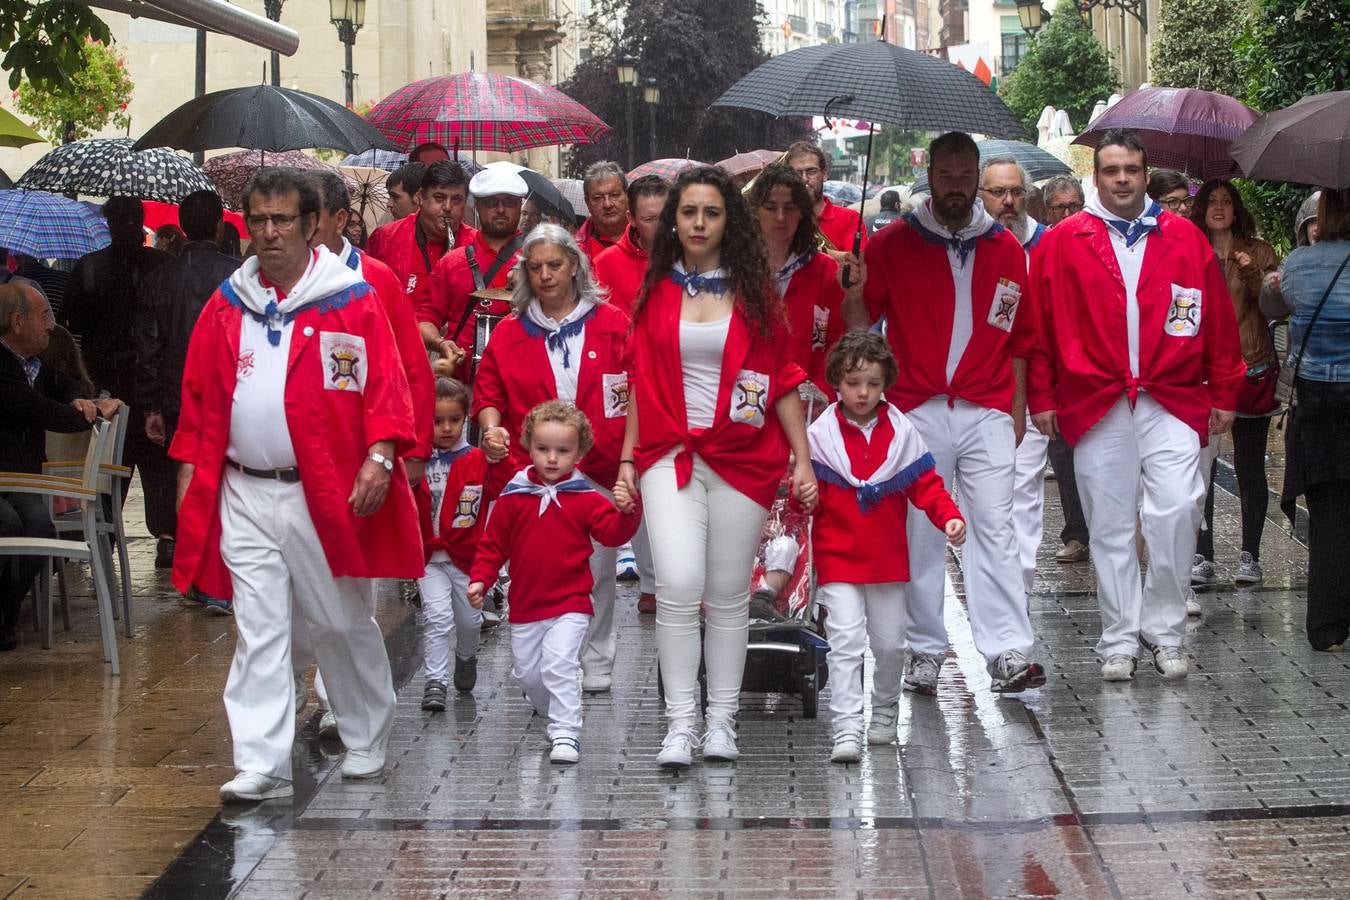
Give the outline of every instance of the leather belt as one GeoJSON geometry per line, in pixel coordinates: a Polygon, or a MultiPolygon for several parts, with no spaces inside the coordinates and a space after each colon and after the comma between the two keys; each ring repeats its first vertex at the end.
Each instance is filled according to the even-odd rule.
{"type": "Polygon", "coordinates": [[[279,469],[257,469],[245,466],[232,459],[226,458],[226,464],[248,476],[265,479],[275,480],[285,483],[296,483],[300,481],[300,474],[298,468],[294,467],[279,469]]]}

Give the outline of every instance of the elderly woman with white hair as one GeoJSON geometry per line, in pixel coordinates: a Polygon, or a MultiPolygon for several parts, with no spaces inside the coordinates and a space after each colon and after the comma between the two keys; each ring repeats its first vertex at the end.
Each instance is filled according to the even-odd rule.
{"type": "MultiPolygon", "coordinates": [[[[628,316],[607,302],[594,278],[590,262],[571,235],[559,225],[539,224],[525,237],[514,272],[513,313],[497,326],[487,344],[475,378],[473,414],[483,432],[482,447],[490,463],[509,458],[517,469],[529,464],[529,455],[520,441],[521,425],[530,410],[544,401],[558,399],[575,404],[590,419],[596,444],[577,466],[584,476],[606,495],[616,482],[626,419],[629,390],[623,360],[629,324],[628,316]]],[[[581,657],[584,691],[606,691],[610,686],[616,647],[614,620],[616,549],[598,546],[591,558],[594,616],[581,657]]]]}

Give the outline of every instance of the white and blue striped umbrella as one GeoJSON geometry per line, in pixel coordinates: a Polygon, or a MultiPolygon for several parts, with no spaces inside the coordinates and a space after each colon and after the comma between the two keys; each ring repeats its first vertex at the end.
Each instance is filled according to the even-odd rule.
{"type": "Polygon", "coordinates": [[[109,232],[102,217],[84,204],[47,192],[17,189],[0,191],[0,247],[41,259],[74,259],[107,246],[110,242],[109,232]]]}

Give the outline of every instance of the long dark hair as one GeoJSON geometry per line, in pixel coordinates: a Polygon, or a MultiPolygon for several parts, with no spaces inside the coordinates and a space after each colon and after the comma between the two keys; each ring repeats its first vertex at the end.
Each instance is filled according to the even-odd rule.
{"type": "Polygon", "coordinates": [[[1223,179],[1211,179],[1203,184],[1197,193],[1190,217],[1193,223],[1209,236],[1206,220],[1207,209],[1213,192],[1219,188],[1224,188],[1232,199],[1234,218],[1231,230],[1234,235],[1245,240],[1254,239],[1256,230],[1254,218],[1246,208],[1238,191],[1230,181],[1223,179]]]}
{"type": "Polygon", "coordinates": [[[633,315],[634,323],[641,316],[653,286],[672,272],[676,261],[682,257],[683,249],[676,233],[676,214],[685,190],[692,185],[710,185],[718,190],[724,203],[726,219],[720,250],[721,264],[739,308],[763,336],[768,336],[772,325],[783,320],[782,302],[773,288],[765,251],[747,203],[726,172],[719,167],[701,166],[686,170],[679,175],[665,203],[651,251],[648,269],[634,306],[633,315]]]}
{"type": "Polygon", "coordinates": [[[768,198],[773,188],[783,186],[790,190],[792,201],[801,211],[801,219],[788,247],[791,254],[806,254],[816,247],[814,202],[804,181],[792,168],[783,164],[773,164],[766,167],[757,177],[747,199],[752,213],[752,218],[758,227],[758,210],[768,198]]]}

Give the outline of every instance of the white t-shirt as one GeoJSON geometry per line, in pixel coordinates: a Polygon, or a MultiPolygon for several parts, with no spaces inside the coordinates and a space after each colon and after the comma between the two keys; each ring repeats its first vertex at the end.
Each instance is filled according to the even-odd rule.
{"type": "Polygon", "coordinates": [[[947,253],[955,289],[954,294],[955,299],[952,332],[946,367],[946,378],[950,384],[973,334],[972,285],[977,249],[973,249],[969,252],[963,265],[956,250],[948,246],[947,253]]]}
{"type": "Polygon", "coordinates": [[[1146,246],[1149,238],[1147,234],[1137,240],[1132,247],[1127,247],[1125,236],[1117,229],[1108,224],[1106,230],[1110,237],[1113,250],[1122,274],[1126,296],[1126,314],[1128,357],[1132,377],[1138,378],[1140,370],[1140,342],[1139,338],[1140,316],[1137,293],[1146,246]]]}
{"type": "MultiPolygon", "coordinates": [[[[577,391],[577,380],[584,345],[585,331],[584,325],[581,330],[565,339],[562,345],[549,347],[546,339],[546,350],[555,379],[556,398],[565,402],[575,404],[577,391]],[[565,358],[568,363],[567,368],[563,365],[565,358]]],[[[588,314],[595,305],[588,302],[579,304],[560,323],[545,315],[537,300],[530,303],[527,313],[532,322],[548,333],[554,332],[588,314]]]]}
{"type": "Polygon", "coordinates": [[[680,351],[688,429],[699,429],[711,427],[714,421],[721,379],[722,361],[731,315],[721,320],[703,323],[680,321],[680,351]]]}
{"type": "Polygon", "coordinates": [[[266,325],[245,314],[242,318],[236,387],[233,395],[227,457],[244,466],[260,469],[278,469],[295,467],[297,462],[285,413],[284,399],[293,323],[288,322],[281,326],[281,339],[277,346],[269,344],[266,325]]]}

